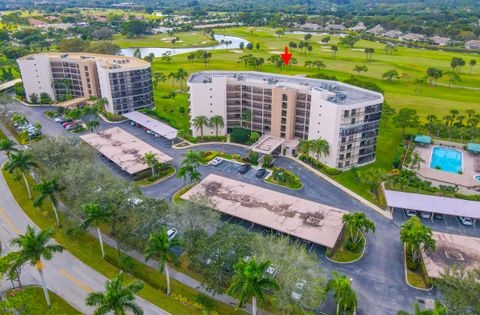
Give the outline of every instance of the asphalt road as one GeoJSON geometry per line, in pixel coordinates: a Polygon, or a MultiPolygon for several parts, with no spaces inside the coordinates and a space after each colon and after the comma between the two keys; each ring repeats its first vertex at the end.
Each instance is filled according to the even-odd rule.
{"type": "MultiPolygon", "coordinates": [[[[439,294],[435,289],[429,292],[415,289],[410,287],[406,284],[403,266],[402,246],[399,239],[399,229],[405,218],[402,213],[396,213],[393,220],[388,220],[370,208],[290,159],[280,158],[275,162],[276,166],[291,170],[300,178],[304,186],[301,190],[295,191],[269,184],[257,179],[243,176],[210,166],[200,167],[203,176],[213,173],[292,195],[351,211],[362,211],[376,223],[376,233],[367,235],[367,246],[364,257],[360,261],[350,264],[336,264],[325,259],[323,248],[313,248],[318,254],[320,266],[326,271],[326,277],[334,270],[345,273],[351,278],[358,297],[358,307],[357,314],[396,314],[398,310],[412,310],[412,306],[419,299],[432,298],[439,298],[439,294]]],[[[159,139],[147,134],[140,128],[134,127],[127,123],[114,124],[120,127],[156,147],[173,158],[172,164],[177,167],[187,149],[180,150],[171,148],[169,141],[159,139]]],[[[26,107],[18,103],[13,103],[11,109],[26,114],[32,123],[37,121],[42,124],[44,133],[55,136],[65,132],[61,126],[46,118],[43,114],[44,108],[36,108],[26,107]]],[[[146,195],[158,198],[170,200],[174,193],[185,185],[183,180],[173,177],[158,184],[143,189],[146,195]]],[[[424,222],[437,231],[480,236],[480,230],[442,222],[424,222]]],[[[225,151],[229,153],[247,154],[247,149],[226,144],[224,145],[205,145],[193,148],[199,150],[210,150],[225,151]]],[[[326,305],[325,311],[334,313],[334,306],[331,302],[326,305]]],[[[117,175],[124,176],[122,172],[111,164],[107,163],[117,175]]],[[[101,129],[108,128],[113,125],[101,122],[101,129]]],[[[80,272],[75,274],[80,277],[80,272]]]]}

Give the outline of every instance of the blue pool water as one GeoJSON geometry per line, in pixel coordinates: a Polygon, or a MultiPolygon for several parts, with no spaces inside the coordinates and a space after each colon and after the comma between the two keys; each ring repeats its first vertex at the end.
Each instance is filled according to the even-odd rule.
{"type": "Polygon", "coordinates": [[[430,167],[433,168],[440,167],[440,170],[455,173],[459,173],[462,169],[462,153],[455,149],[443,147],[435,147],[432,151],[432,158],[430,167]]]}
{"type": "Polygon", "coordinates": [[[480,175],[476,175],[478,176],[475,176],[475,179],[480,182],[480,175]]]}

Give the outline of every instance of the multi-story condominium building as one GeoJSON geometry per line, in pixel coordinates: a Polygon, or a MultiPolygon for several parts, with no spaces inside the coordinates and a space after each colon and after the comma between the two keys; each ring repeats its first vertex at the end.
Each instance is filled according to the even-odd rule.
{"type": "MultiPolygon", "coordinates": [[[[378,131],[383,101],[382,94],[334,81],[255,72],[200,72],[192,75],[188,81],[190,96],[191,119],[201,115],[208,117],[219,115],[224,118],[225,127],[218,132],[224,135],[236,127],[243,127],[263,134],[252,150],[264,153],[279,153],[294,154],[300,139],[314,140],[320,138],[328,140],[330,151],[329,155],[319,157],[321,162],[329,166],[344,170],[354,166],[366,164],[374,161],[378,131]]],[[[214,127],[203,127],[204,134],[214,135],[216,131],[214,127]]],[[[198,136],[200,131],[191,125],[193,134],[198,136]]]]}
{"type": "Polygon", "coordinates": [[[107,111],[117,114],[121,114],[143,108],[151,108],[153,104],[152,82],[150,64],[145,61],[130,57],[81,53],[39,53],[25,56],[17,60],[20,70],[27,98],[30,102],[32,95],[40,96],[41,93],[47,93],[54,101],[59,102],[72,98],[87,99],[92,96],[105,98],[109,102],[106,106],[107,111]]]}

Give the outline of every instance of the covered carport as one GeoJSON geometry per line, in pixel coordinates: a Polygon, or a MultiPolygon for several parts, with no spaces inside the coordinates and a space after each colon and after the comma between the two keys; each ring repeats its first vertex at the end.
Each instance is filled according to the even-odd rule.
{"type": "Polygon", "coordinates": [[[404,192],[388,190],[385,190],[385,197],[388,210],[393,213],[396,210],[409,210],[432,213],[431,217],[433,221],[433,214],[439,214],[451,216],[456,216],[472,218],[474,227],[477,219],[480,219],[480,202],[461,199],[436,196],[404,192]]]}
{"type": "Polygon", "coordinates": [[[126,113],[122,115],[128,119],[162,137],[172,141],[177,137],[178,130],[162,122],[147,115],[137,111],[126,113]]]}

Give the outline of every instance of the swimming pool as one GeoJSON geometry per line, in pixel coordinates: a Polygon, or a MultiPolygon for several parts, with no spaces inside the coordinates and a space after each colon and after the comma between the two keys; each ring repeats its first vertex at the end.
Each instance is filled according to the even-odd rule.
{"type": "Polygon", "coordinates": [[[480,182],[480,175],[476,175],[478,176],[475,176],[475,179],[480,182]]]}
{"type": "Polygon", "coordinates": [[[458,150],[450,148],[444,147],[434,147],[432,150],[432,155],[430,167],[444,171],[455,173],[459,173],[463,170],[462,165],[462,153],[458,150]]]}

